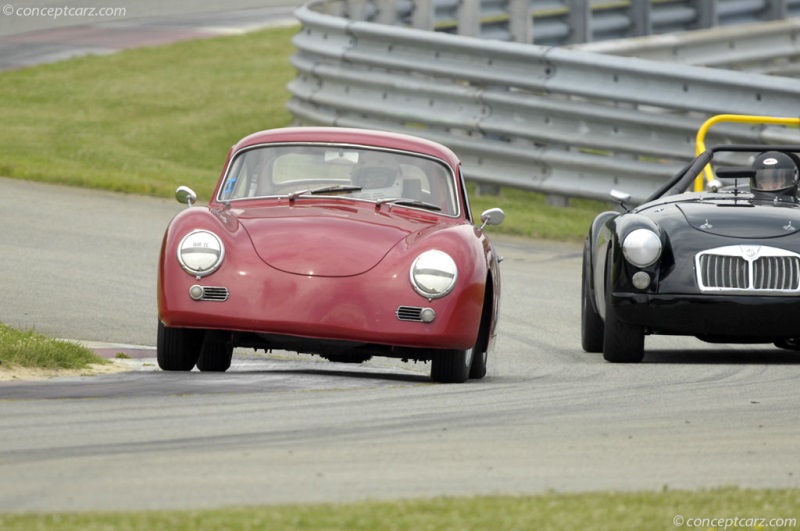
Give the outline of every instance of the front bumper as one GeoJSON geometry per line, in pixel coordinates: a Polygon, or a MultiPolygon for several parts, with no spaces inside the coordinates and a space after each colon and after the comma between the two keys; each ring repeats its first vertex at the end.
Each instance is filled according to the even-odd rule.
{"type": "Polygon", "coordinates": [[[336,341],[404,347],[466,349],[475,344],[479,327],[485,286],[468,282],[446,297],[429,301],[416,294],[406,277],[367,275],[339,278],[312,277],[289,274],[262,267],[260,272],[245,274],[216,273],[199,281],[174,268],[164,270],[159,289],[159,318],[166,326],[225,330],[306,338],[308,344],[336,341]],[[225,287],[229,294],[225,301],[193,301],[189,294],[191,286],[196,284],[225,287]],[[430,323],[399,320],[396,312],[400,306],[432,307],[437,318],[430,323]]]}
{"type": "Polygon", "coordinates": [[[643,327],[647,333],[657,334],[685,335],[725,339],[731,342],[741,342],[756,341],[771,342],[775,340],[800,337],[800,296],[741,296],[719,295],[655,295],[624,293],[614,293],[611,300],[615,314],[622,322],[643,327]]]}

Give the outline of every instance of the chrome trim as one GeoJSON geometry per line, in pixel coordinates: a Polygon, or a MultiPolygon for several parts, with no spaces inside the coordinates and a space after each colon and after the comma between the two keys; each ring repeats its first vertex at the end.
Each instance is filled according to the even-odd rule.
{"type": "Polygon", "coordinates": [[[184,236],[180,241],[176,250],[177,259],[182,269],[187,273],[199,279],[199,278],[207,276],[218,270],[225,258],[225,247],[220,237],[209,230],[201,229],[195,229],[184,236]],[[185,264],[182,255],[182,249],[186,240],[193,235],[202,232],[204,232],[212,236],[218,241],[220,249],[218,258],[214,265],[208,269],[203,271],[196,271],[185,264]]]}
{"type": "Polygon", "coordinates": [[[800,254],[777,248],[757,245],[733,245],[700,252],[695,257],[696,278],[701,292],[727,292],[756,294],[773,293],[800,293],[800,254]]]}
{"type": "Polygon", "coordinates": [[[202,296],[192,300],[202,301],[225,302],[229,297],[229,291],[226,287],[203,286],[194,285],[190,290],[195,287],[200,287],[202,290],[202,296]]]}
{"type": "Polygon", "coordinates": [[[429,249],[419,254],[412,263],[409,272],[409,279],[412,286],[416,293],[430,301],[447,296],[452,292],[458,280],[459,276],[458,266],[454,259],[446,252],[435,249],[429,249]],[[451,282],[450,283],[446,290],[441,293],[433,294],[428,293],[419,286],[415,277],[415,271],[418,263],[421,258],[428,253],[439,253],[445,256],[451,261],[453,262],[454,270],[451,282]]]}
{"type": "Polygon", "coordinates": [[[434,321],[436,317],[433,309],[420,307],[408,306],[399,306],[396,311],[396,316],[398,320],[403,321],[414,322],[429,323],[434,321]],[[428,313],[429,320],[427,320],[423,317],[426,312],[428,313]]]}
{"type": "Polygon", "coordinates": [[[419,307],[405,306],[401,306],[397,308],[396,313],[397,319],[401,321],[406,321],[421,322],[421,315],[423,308],[419,307]]]}

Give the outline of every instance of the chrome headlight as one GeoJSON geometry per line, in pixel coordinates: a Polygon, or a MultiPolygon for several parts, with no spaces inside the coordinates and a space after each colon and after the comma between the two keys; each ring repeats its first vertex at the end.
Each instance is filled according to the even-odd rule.
{"type": "Polygon", "coordinates": [[[638,267],[646,267],[656,262],[660,257],[662,250],[662,243],[658,235],[652,231],[647,229],[638,229],[631,232],[624,240],[622,246],[623,253],[627,261],[638,267]]]}
{"type": "Polygon", "coordinates": [[[442,297],[450,293],[454,287],[457,279],[457,268],[454,260],[446,253],[436,250],[431,250],[423,253],[416,258],[411,267],[410,274],[410,280],[417,293],[429,299],[442,297]]]}
{"type": "Polygon", "coordinates": [[[204,230],[196,230],[184,236],[179,245],[177,251],[177,258],[182,268],[188,273],[194,276],[201,277],[209,275],[218,269],[224,258],[224,247],[220,238],[211,232],[204,230]]]}

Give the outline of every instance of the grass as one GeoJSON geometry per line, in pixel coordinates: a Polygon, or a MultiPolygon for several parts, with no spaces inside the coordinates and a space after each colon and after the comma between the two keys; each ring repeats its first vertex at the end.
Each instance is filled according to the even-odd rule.
{"type": "Polygon", "coordinates": [[[124,192],[164,196],[172,195],[179,184],[186,184],[208,194],[218,176],[230,145],[253,131],[287,125],[292,118],[284,106],[290,95],[285,85],[296,75],[287,58],[294,52],[289,38],[297,31],[296,26],[231,37],[183,42],[168,46],[135,49],[108,56],[88,56],[67,61],[0,73],[0,143],[3,147],[0,175],[12,177],[124,192]]]}
{"type": "Polygon", "coordinates": [[[123,513],[96,513],[25,515],[0,514],[0,529],[34,531],[34,530],[85,531],[110,529],[141,530],[159,529],[182,530],[242,530],[259,529],[282,530],[477,530],[628,530],[679,530],[683,528],[712,529],[797,529],[797,501],[800,496],[800,489],[778,490],[744,490],[725,488],[702,491],[679,491],[624,493],[549,494],[534,496],[446,497],[422,500],[336,504],[293,505],[194,511],[158,511],[123,513]]]}
{"type": "Polygon", "coordinates": [[[0,322],[0,369],[12,369],[16,367],[56,369],[82,369],[91,364],[103,364],[108,362],[96,355],[92,351],[74,343],[53,339],[31,330],[23,331],[12,328],[0,322]]]}

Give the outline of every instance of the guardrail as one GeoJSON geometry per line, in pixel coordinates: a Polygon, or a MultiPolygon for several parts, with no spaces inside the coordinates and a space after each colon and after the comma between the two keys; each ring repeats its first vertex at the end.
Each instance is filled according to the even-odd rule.
{"type": "MultiPolygon", "coordinates": [[[[694,134],[705,119],[714,114],[796,115],[800,98],[800,80],[661,62],[559,48],[479,39],[341,18],[345,2],[310,3],[295,12],[303,27],[293,40],[298,52],[291,59],[299,74],[288,86],[293,96],[287,106],[299,124],[319,124],[393,130],[430,138],[451,147],[463,159],[465,178],[487,185],[503,185],[543,192],[559,203],[570,197],[606,199],[611,188],[623,188],[637,202],[645,199],[694,155],[694,134]]],[[[709,142],[736,141],[755,143],[768,139],[800,144],[800,134],[795,130],[721,125],[709,142]]]]}
{"type": "Polygon", "coordinates": [[[800,15],[800,0],[620,0],[612,1],[572,0],[348,0],[343,6],[344,11],[340,15],[349,19],[410,27],[431,31],[440,31],[466,36],[545,45],[562,45],[676,32],[737,24],[777,20],[800,15]]]}
{"type": "Polygon", "coordinates": [[[709,31],[697,31],[676,35],[663,35],[572,45],[571,49],[607,54],[638,57],[653,60],[673,62],[793,77],[800,75],[800,18],[714,29],[709,31]]]}

